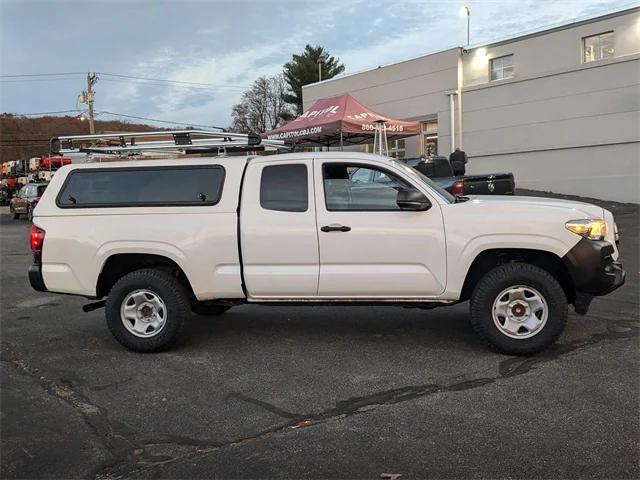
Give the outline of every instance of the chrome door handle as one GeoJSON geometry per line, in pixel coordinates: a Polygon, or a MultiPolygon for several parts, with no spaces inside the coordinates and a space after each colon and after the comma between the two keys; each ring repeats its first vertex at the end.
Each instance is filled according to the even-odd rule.
{"type": "Polygon", "coordinates": [[[349,232],[351,229],[351,227],[338,224],[331,224],[330,225],[322,226],[320,231],[327,232],[337,231],[342,232],[349,232]]]}

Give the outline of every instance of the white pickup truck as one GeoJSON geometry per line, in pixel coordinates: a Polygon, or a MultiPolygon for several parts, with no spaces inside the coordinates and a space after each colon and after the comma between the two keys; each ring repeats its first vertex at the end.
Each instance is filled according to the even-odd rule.
{"type": "Polygon", "coordinates": [[[105,305],[107,325],[120,344],[139,352],[159,351],[174,345],[190,312],[215,315],[242,303],[273,305],[371,304],[432,308],[470,300],[471,323],[482,339],[497,350],[511,355],[537,352],[557,340],[566,324],[568,305],[585,314],[593,296],[607,294],[624,283],[624,272],[618,260],[614,219],[611,212],[590,204],[540,198],[483,196],[456,198],[410,167],[386,157],[358,153],[330,152],[254,156],[240,156],[75,164],[61,167],[35,209],[30,243],[35,259],[29,270],[30,283],[36,290],[78,295],[97,300],[85,310],[105,305]]]}

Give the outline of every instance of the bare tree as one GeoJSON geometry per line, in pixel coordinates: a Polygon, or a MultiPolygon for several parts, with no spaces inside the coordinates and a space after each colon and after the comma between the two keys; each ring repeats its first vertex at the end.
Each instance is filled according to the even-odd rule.
{"type": "Polygon", "coordinates": [[[287,87],[282,74],[270,77],[264,76],[257,79],[252,85],[249,90],[243,93],[240,103],[233,106],[231,115],[232,119],[231,129],[236,132],[249,133],[261,133],[276,128],[293,118],[292,108],[282,99],[287,87]]]}

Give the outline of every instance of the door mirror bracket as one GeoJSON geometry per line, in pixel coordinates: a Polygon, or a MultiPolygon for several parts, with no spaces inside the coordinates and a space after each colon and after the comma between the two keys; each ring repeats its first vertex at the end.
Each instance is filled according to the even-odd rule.
{"type": "Polygon", "coordinates": [[[412,211],[425,211],[431,208],[432,204],[425,195],[416,189],[412,188],[413,189],[402,189],[398,190],[397,199],[397,205],[401,210],[412,211]]]}

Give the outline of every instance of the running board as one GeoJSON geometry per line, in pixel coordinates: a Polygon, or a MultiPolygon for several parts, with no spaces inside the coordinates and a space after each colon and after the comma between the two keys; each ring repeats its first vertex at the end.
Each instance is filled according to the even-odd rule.
{"type": "Polygon", "coordinates": [[[261,297],[247,297],[247,303],[267,305],[331,305],[354,306],[370,306],[375,305],[384,306],[407,306],[431,308],[456,304],[459,300],[448,300],[429,298],[360,298],[356,299],[352,298],[328,297],[304,298],[283,298],[261,297]]]}

